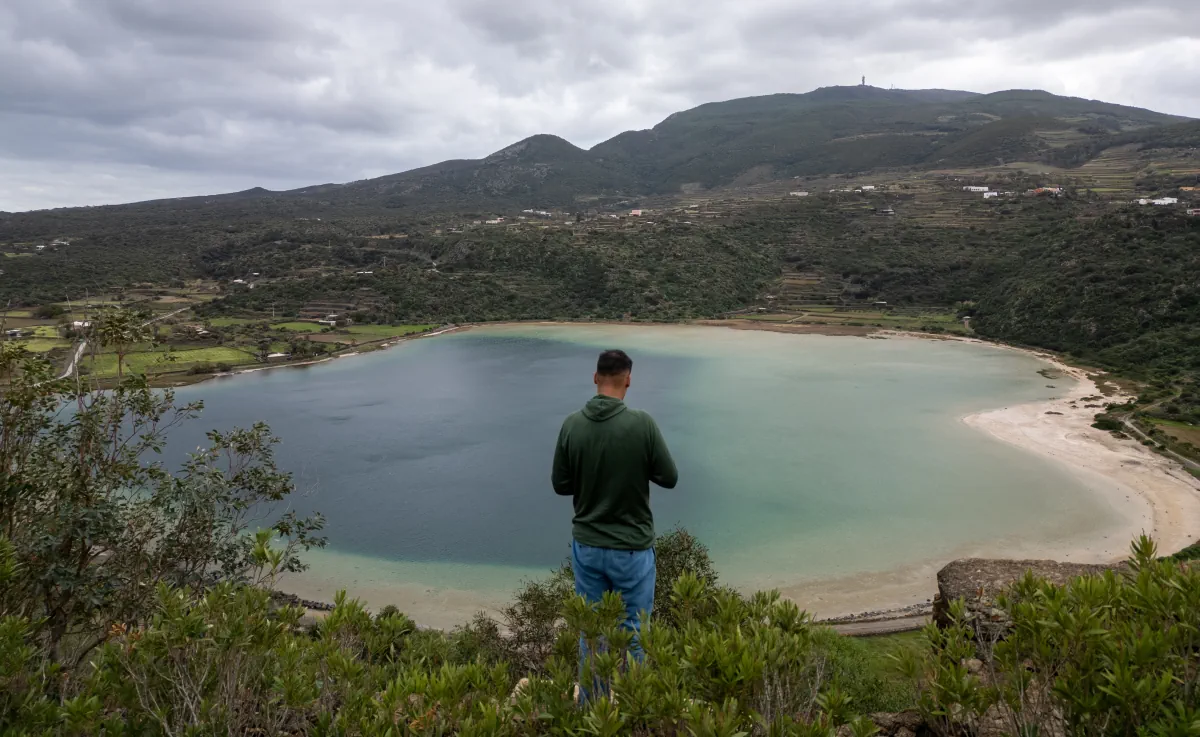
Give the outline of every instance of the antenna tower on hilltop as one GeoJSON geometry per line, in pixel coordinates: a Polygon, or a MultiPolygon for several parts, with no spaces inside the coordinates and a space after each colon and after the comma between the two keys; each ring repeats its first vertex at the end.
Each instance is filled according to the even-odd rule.
{"type": "Polygon", "coordinates": [[[864,74],[861,79],[861,83],[860,86],[866,87],[865,76],[864,74]]]}

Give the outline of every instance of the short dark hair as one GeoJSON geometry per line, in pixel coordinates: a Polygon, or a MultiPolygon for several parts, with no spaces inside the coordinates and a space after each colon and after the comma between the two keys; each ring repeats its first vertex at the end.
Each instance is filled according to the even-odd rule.
{"type": "Polygon", "coordinates": [[[602,351],[598,359],[596,372],[602,376],[618,376],[631,372],[632,366],[632,360],[624,351],[616,349],[602,351]]]}

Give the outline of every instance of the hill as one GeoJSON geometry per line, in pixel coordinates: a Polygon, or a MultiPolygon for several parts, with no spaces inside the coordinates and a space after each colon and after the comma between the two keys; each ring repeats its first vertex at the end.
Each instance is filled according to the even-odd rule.
{"type": "Polygon", "coordinates": [[[900,167],[943,167],[1033,160],[1063,143],[1064,130],[1070,143],[1109,137],[1112,133],[1179,122],[1182,118],[1110,103],[1059,96],[1040,91],[1009,91],[985,95],[954,90],[887,90],[866,86],[821,88],[805,94],[780,94],[709,103],[672,115],[648,131],[626,131],[585,151],[556,136],[538,135],[513,144],[481,160],[459,160],[338,187],[308,188],[280,195],[284,197],[320,196],[340,203],[414,209],[419,211],[515,207],[578,207],[586,203],[723,186],[741,182],[900,167]]]}
{"type": "MultiPolygon", "coordinates": [[[[553,135],[534,135],[478,160],[453,160],[382,177],[343,184],[324,184],[283,192],[255,189],[233,194],[162,200],[112,208],[87,208],[81,219],[187,211],[189,218],[223,217],[229,211],[303,215],[324,208],[381,208],[411,212],[483,212],[517,208],[586,208],[648,195],[663,195],[800,176],[861,172],[885,168],[944,168],[1042,160],[1075,165],[1128,138],[1154,137],[1158,126],[1169,126],[1187,119],[1136,108],[1030,90],[1016,90],[986,94],[949,90],[888,90],[866,86],[821,88],[804,94],[777,94],[704,104],[672,115],[649,130],[623,132],[586,150],[553,135]]],[[[65,209],[54,211],[56,221],[80,220],[81,214],[65,209]]],[[[10,217],[2,219],[19,234],[21,227],[10,217]]]]}

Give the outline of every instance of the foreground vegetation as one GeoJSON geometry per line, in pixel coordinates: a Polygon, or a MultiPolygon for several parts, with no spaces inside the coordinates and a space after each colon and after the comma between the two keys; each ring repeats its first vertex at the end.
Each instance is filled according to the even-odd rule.
{"type": "MultiPolygon", "coordinates": [[[[452,632],[425,630],[391,606],[374,614],[343,593],[325,617],[308,622],[301,608],[279,604],[268,591],[278,573],[303,569],[302,551],[320,543],[321,521],[282,512],[293,489],[290,476],[275,467],[267,427],[218,433],[174,473],[151,461],[171,427],[196,415],[199,405],[176,406],[172,394],[150,392],[140,374],[127,374],[111,392],[93,393],[82,380],[56,381],[47,362],[13,344],[0,345],[0,370],[9,386],[0,399],[0,723],[5,735],[537,735],[542,734],[871,735],[902,722],[936,734],[1198,735],[1200,727],[1200,571],[1155,558],[1151,542],[1138,542],[1128,571],[1077,580],[1062,589],[1027,578],[983,622],[955,604],[953,626],[929,629],[881,658],[876,648],[837,636],[772,591],[745,596],[721,586],[704,547],[683,530],[659,538],[655,612],[641,635],[644,663],[624,657],[632,636],[619,627],[625,610],[615,595],[591,606],[573,595],[570,568],[524,586],[497,619],[484,614],[452,632]],[[595,699],[580,704],[575,694],[582,664],[584,683],[596,683],[595,699]],[[584,664],[576,662],[581,635],[595,654],[584,664]]],[[[141,339],[134,322],[103,329],[104,347],[116,351],[141,339]]]]}

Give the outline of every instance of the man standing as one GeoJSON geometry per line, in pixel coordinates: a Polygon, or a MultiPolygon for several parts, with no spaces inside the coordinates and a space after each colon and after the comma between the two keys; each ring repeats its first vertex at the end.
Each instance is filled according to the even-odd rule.
{"type": "MultiPolygon", "coordinates": [[[[657,424],[646,412],[628,408],[623,401],[631,382],[632,361],[623,350],[607,350],[600,354],[594,379],[598,392],[582,409],[566,418],[558,438],[552,470],[552,483],[556,494],[574,497],[572,560],[576,592],[591,602],[599,601],[607,590],[621,593],[626,609],[625,628],[639,631],[642,613],[651,612],[655,589],[654,525],[649,496],[649,482],[668,489],[676,487],[678,472],[657,424]]],[[[643,655],[636,638],[630,654],[639,659],[643,655]]]]}

